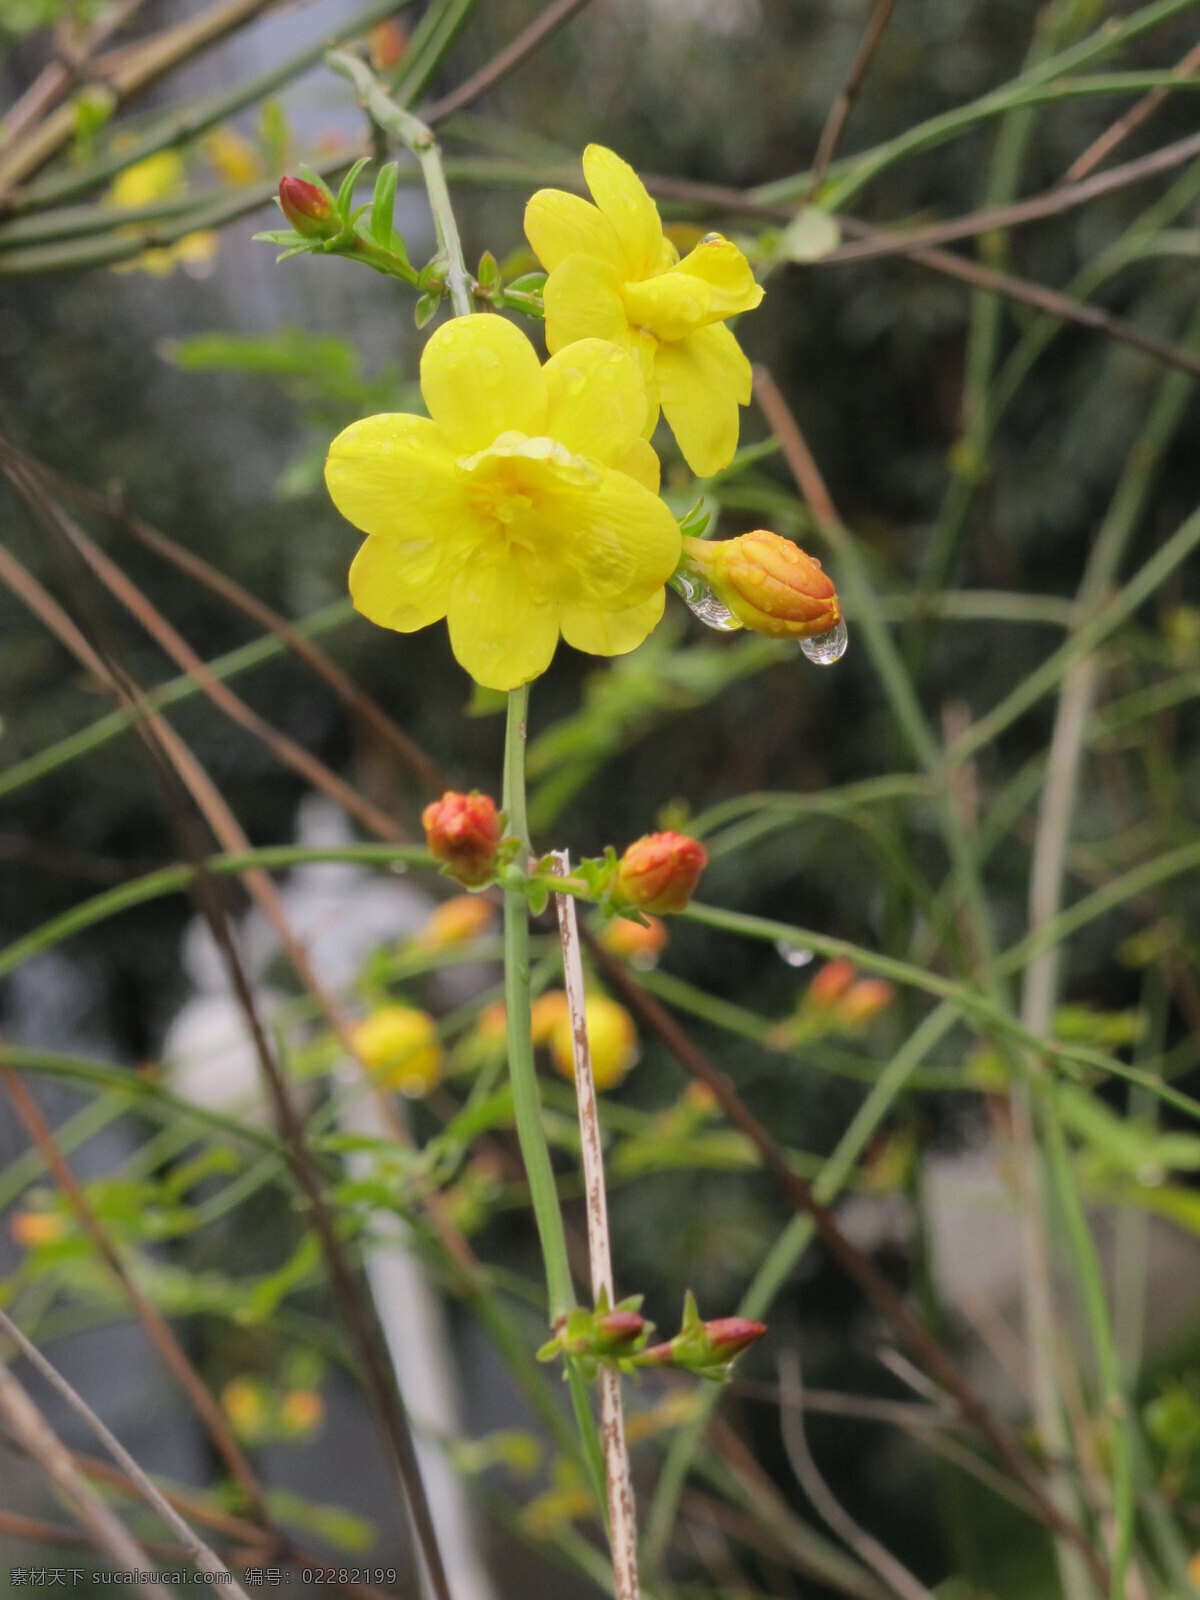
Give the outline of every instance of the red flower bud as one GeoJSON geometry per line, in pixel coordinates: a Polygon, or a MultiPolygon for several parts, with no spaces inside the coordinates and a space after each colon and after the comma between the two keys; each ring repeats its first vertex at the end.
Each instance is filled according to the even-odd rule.
{"type": "Polygon", "coordinates": [[[633,1312],[615,1310],[597,1316],[595,1320],[596,1344],[597,1353],[615,1353],[633,1346],[637,1341],[651,1326],[643,1317],[633,1312]]]}
{"type": "Polygon", "coordinates": [[[334,238],[341,230],[341,222],[327,193],[316,185],[294,176],[284,176],[279,183],[279,204],[285,216],[296,232],[306,238],[334,238]]]}
{"type": "Polygon", "coordinates": [[[493,799],[476,791],[466,795],[448,790],[441,799],[428,805],[421,817],[431,855],[446,866],[450,874],[467,886],[481,886],[490,878],[501,837],[500,821],[493,799]]]}
{"type": "Polygon", "coordinates": [[[664,832],[641,837],[627,848],[619,863],[616,879],[617,890],[628,901],[643,911],[659,914],[681,911],[687,906],[708,858],[702,845],[690,837],[674,832],[664,832]]]}
{"type": "Polygon", "coordinates": [[[706,1321],[704,1328],[711,1344],[714,1356],[720,1361],[728,1361],[762,1337],[767,1331],[766,1325],[749,1319],[734,1317],[706,1321]]]}

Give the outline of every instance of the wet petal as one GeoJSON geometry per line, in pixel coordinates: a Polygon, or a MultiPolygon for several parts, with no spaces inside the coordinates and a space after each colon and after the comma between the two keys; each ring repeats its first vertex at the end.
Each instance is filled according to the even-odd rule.
{"type": "Polygon", "coordinates": [[[547,347],[553,354],[585,338],[600,338],[628,346],[632,338],[619,291],[619,275],[614,267],[596,257],[578,253],[565,258],[550,274],[543,290],[547,347]]]}
{"type": "Polygon", "coordinates": [[[478,555],[460,568],[453,582],[449,598],[448,617],[451,644],[457,660],[475,680],[486,687],[507,691],[543,673],[553,656],[558,636],[557,606],[551,600],[534,595],[522,564],[504,553],[497,560],[478,555]]]}
{"type": "Polygon", "coordinates": [[[463,490],[454,477],[454,459],[438,427],[428,419],[408,414],[380,414],[353,423],[333,440],[326,463],[325,478],[329,492],[340,513],[364,533],[406,540],[460,520],[465,504],[463,490]]]}
{"type": "Polygon", "coordinates": [[[646,388],[637,357],[611,342],[598,339],[586,339],[572,343],[549,360],[543,368],[549,391],[547,432],[578,454],[611,465],[641,432],[646,419],[646,388]]]}
{"type": "Polygon", "coordinates": [[[563,638],[574,648],[591,654],[609,656],[627,653],[641,644],[661,619],[665,602],[665,589],[659,588],[649,599],[629,607],[611,610],[594,608],[564,606],[560,615],[563,638]]]}
{"type": "Polygon", "coordinates": [[[752,375],[750,365],[726,326],[715,325],[697,330],[685,340],[660,346],[655,363],[663,411],[689,466],[698,476],[709,476],[728,465],[737,447],[739,426],[738,407],[750,401],[752,375]]]}
{"type": "Polygon", "coordinates": [[[584,175],[597,206],[611,225],[620,244],[630,277],[639,278],[660,269],[662,257],[662,225],[656,206],[633,169],[613,152],[597,144],[590,144],[583,154],[584,175]]]}
{"type": "Polygon", "coordinates": [[[539,496],[535,517],[513,527],[515,536],[526,535],[536,555],[530,569],[546,592],[565,605],[623,605],[643,601],[668,579],[679,559],[682,541],[673,515],[657,495],[623,472],[608,470],[599,486],[589,487],[563,486],[539,496]]]}
{"type": "Polygon", "coordinates": [[[706,324],[720,319],[723,313],[714,310],[715,292],[709,283],[677,268],[653,278],[623,285],[623,300],[627,316],[632,326],[646,329],[661,341],[676,341],[684,338],[706,324]]]}
{"type": "Polygon", "coordinates": [[[601,258],[615,268],[622,264],[623,258],[613,227],[597,208],[580,197],[557,189],[544,189],[536,192],[527,205],[525,213],[525,232],[531,246],[546,271],[550,272],[570,255],[579,252],[601,258]]]}
{"type": "Polygon", "coordinates": [[[632,478],[655,495],[659,494],[661,479],[661,470],[658,456],[646,438],[638,437],[615,463],[616,469],[632,478]]]}
{"type": "Polygon", "coordinates": [[[350,569],[349,586],[355,608],[375,624],[402,632],[412,632],[445,616],[451,587],[468,551],[468,541],[461,537],[450,539],[429,539],[405,541],[371,537],[364,541],[350,569]]]}
{"type": "Polygon", "coordinates": [[[506,430],[538,435],[545,432],[546,388],[537,354],[528,338],[515,326],[496,314],[480,313],[454,319],[440,327],[428,341],[421,359],[421,390],[431,415],[455,451],[480,451],[506,430]]]}
{"type": "Polygon", "coordinates": [[[716,316],[724,318],[756,308],[763,298],[764,290],[756,281],[749,263],[743,253],[736,245],[720,236],[712,236],[698,244],[679,264],[678,271],[703,280],[709,284],[713,292],[713,310],[716,316]]]}

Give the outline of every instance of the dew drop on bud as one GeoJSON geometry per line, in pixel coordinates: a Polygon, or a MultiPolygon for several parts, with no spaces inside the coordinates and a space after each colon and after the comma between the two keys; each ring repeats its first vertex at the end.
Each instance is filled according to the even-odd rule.
{"type": "Polygon", "coordinates": [[[811,963],[814,958],[814,952],[810,949],[796,944],[786,938],[782,938],[776,942],[775,948],[778,954],[789,967],[801,968],[811,963]]]}
{"type": "Polygon", "coordinates": [[[705,582],[693,573],[677,572],[676,577],[679,591],[692,612],[709,627],[719,631],[735,631],[743,626],[705,582]]]}
{"type": "Polygon", "coordinates": [[[835,627],[823,633],[800,640],[800,647],[805,656],[814,663],[820,665],[829,665],[839,660],[846,651],[848,643],[848,634],[845,622],[840,619],[835,627]]]}
{"type": "Polygon", "coordinates": [[[714,232],[710,232],[703,235],[700,242],[704,244],[725,243],[724,238],[720,233],[714,232]]]}

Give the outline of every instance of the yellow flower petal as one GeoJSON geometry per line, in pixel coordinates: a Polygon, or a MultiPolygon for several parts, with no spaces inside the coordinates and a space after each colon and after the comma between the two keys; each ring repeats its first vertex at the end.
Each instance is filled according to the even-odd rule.
{"type": "Polygon", "coordinates": [[[398,541],[370,536],[362,545],[350,569],[349,586],[355,608],[375,624],[401,632],[411,632],[441,619],[447,612],[451,587],[470,551],[466,539],[398,541]]]}
{"type": "Polygon", "coordinates": [[[465,490],[454,474],[454,460],[435,422],[409,414],[382,414],[360,420],[341,432],[331,444],[325,470],[326,486],[340,513],[365,533],[397,539],[428,538],[433,527],[461,522],[466,508],[465,490]]]}
{"type": "Polygon", "coordinates": [[[739,247],[718,235],[710,235],[703,240],[679,263],[678,272],[704,280],[713,289],[713,309],[719,317],[724,318],[757,308],[763,298],[764,290],[756,281],[749,263],[739,247]]]}
{"type": "Polygon", "coordinates": [[[684,340],[660,345],[655,362],[662,408],[688,465],[698,476],[709,476],[728,465],[737,447],[739,426],[738,405],[749,403],[752,377],[750,365],[728,328],[721,323],[697,330],[684,340]]]}
{"type": "Polygon", "coordinates": [[[624,284],[622,294],[627,316],[633,326],[646,329],[661,341],[679,341],[709,323],[720,320],[722,313],[714,309],[715,296],[712,286],[701,279],[674,269],[656,277],[624,284]]]}
{"type": "Polygon", "coordinates": [[[544,189],[536,192],[527,205],[525,213],[525,232],[531,246],[546,271],[550,272],[570,255],[580,252],[600,258],[615,268],[623,264],[622,252],[612,226],[597,208],[578,196],[556,189],[544,189]]]}
{"type": "MultiPolygon", "coordinates": [[[[609,470],[597,486],[556,485],[540,495],[537,514],[544,529],[558,532],[553,544],[544,535],[529,542],[547,553],[528,569],[542,589],[566,605],[620,607],[643,601],[664,584],[678,563],[682,542],[674,517],[660,498],[624,472],[609,470]]],[[[519,539],[525,531],[518,521],[513,534],[519,539]]]]}
{"type": "Polygon", "coordinates": [[[454,319],[438,329],[428,341],[421,359],[421,390],[430,414],[453,449],[460,452],[480,451],[492,443],[498,435],[509,430],[537,436],[545,432],[546,386],[536,352],[526,335],[499,315],[482,313],[454,319]]]}
{"type": "Polygon", "coordinates": [[[506,691],[539,676],[550,664],[558,639],[557,608],[551,600],[535,596],[521,561],[504,552],[499,559],[477,552],[459,571],[450,592],[448,616],[451,644],[457,660],[475,680],[486,687],[506,691]]]}
{"type": "Polygon", "coordinates": [[[609,656],[627,653],[641,644],[661,619],[665,602],[665,589],[659,588],[649,599],[632,606],[616,610],[603,610],[578,606],[563,606],[560,617],[563,639],[574,648],[591,654],[609,656]]]}
{"type": "Polygon", "coordinates": [[[632,337],[620,292],[620,279],[616,268],[597,257],[578,253],[566,258],[551,271],[543,291],[547,347],[553,354],[585,338],[598,338],[629,346],[632,337]]]}
{"type": "Polygon", "coordinates": [[[176,150],[164,150],[130,166],[116,176],[108,192],[107,203],[122,209],[137,209],[180,194],[185,186],[185,170],[182,158],[176,150]]]}
{"type": "Polygon", "coordinates": [[[577,341],[552,357],[543,368],[549,391],[547,433],[576,453],[610,465],[614,463],[639,435],[646,421],[646,386],[636,356],[614,344],[597,338],[577,341]]]}
{"type": "Polygon", "coordinates": [[[659,458],[646,438],[638,437],[615,464],[617,470],[629,476],[656,495],[660,491],[661,473],[659,458]]]}
{"type": "Polygon", "coordinates": [[[630,277],[638,278],[660,269],[662,262],[662,225],[656,206],[633,169],[613,152],[597,144],[590,144],[584,152],[583,163],[585,179],[599,209],[612,226],[621,247],[630,277]]]}

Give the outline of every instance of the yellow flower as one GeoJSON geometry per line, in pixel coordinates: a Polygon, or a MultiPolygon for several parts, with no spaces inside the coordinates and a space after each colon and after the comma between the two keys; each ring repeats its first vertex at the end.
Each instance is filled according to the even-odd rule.
{"type": "Polygon", "coordinates": [[[432,911],[415,942],[425,951],[436,951],[461,946],[481,937],[488,932],[493,920],[493,908],[477,895],[461,895],[443,902],[432,911]]]}
{"type": "Polygon", "coordinates": [[[408,633],[447,616],[452,647],[459,662],[479,683],[498,690],[510,690],[547,669],[560,633],[573,647],[597,655],[623,654],[641,643],[662,616],[665,584],[681,553],[678,526],[658,495],[658,461],[642,435],[648,401],[637,364],[628,353],[600,340],[586,339],[541,366],[531,343],[517,328],[495,314],[478,314],[450,321],[431,337],[421,359],[421,389],[432,420],[404,413],[370,417],[347,428],[331,444],[326,483],[338,510],[368,535],[350,570],[350,589],[356,608],[379,625],[408,633]]]}
{"type": "Polygon", "coordinates": [[[763,295],[741,250],[718,234],[706,235],[683,260],[664,234],[657,208],[631,167],[606,148],[592,143],[584,152],[582,168],[595,205],[560,190],[542,189],[531,198],[525,213],[526,236],[549,275],[544,292],[548,349],[558,353],[576,341],[593,336],[614,341],[638,354],[651,398],[646,437],[652,432],[660,405],[690,468],[705,477],[728,465],[738,444],[738,406],[750,403],[751,367],[724,320],[758,305],[763,295]]]}
{"type": "MultiPolygon", "coordinates": [[[[157,153],[125,169],[114,180],[106,196],[106,203],[119,210],[136,210],[181,196],[186,190],[186,176],[183,161],[177,152],[166,150],[157,153]]],[[[154,276],[166,276],[179,264],[202,268],[211,261],[218,249],[218,235],[214,232],[206,230],[188,234],[170,246],[154,247],[128,261],[116,264],[112,270],[119,273],[142,270],[154,276]]]]}
{"type": "Polygon", "coordinates": [[[404,1005],[392,1004],[381,1008],[353,1029],[354,1046],[363,1063],[384,1088],[395,1089],[410,1097],[421,1097],[437,1085],[442,1076],[442,1056],[433,1018],[424,1012],[404,1005]]]}
{"type": "MultiPolygon", "coordinates": [[[[636,1060],[638,1054],[636,1029],[631,1017],[625,1009],[607,996],[592,993],[586,999],[586,1028],[594,1083],[597,1090],[613,1088],[621,1083],[636,1060]]],[[[573,1033],[569,1011],[564,1006],[549,1035],[550,1054],[557,1071],[568,1080],[574,1080],[573,1033]]]]}
{"type": "Polygon", "coordinates": [[[260,177],[263,171],[262,162],[252,143],[234,128],[227,124],[212,129],[202,142],[202,147],[207,158],[224,182],[232,186],[246,185],[260,177]]]}
{"type": "Polygon", "coordinates": [[[139,209],[181,195],[186,187],[184,164],[179,154],[170,150],[164,150],[130,166],[119,173],[112,183],[107,196],[108,203],[119,209],[139,209]]]}

